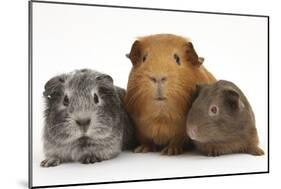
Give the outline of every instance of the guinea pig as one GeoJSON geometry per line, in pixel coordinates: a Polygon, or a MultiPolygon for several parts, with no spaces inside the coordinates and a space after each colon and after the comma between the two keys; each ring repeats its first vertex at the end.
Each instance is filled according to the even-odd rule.
{"type": "Polygon", "coordinates": [[[168,155],[175,155],[183,153],[184,146],[187,142],[185,128],[187,113],[191,105],[191,96],[197,83],[210,83],[215,81],[215,78],[206,70],[202,64],[204,59],[198,56],[191,42],[183,37],[170,34],[157,34],[139,38],[133,44],[130,52],[127,56],[131,61],[133,66],[129,75],[127,87],[127,92],[124,99],[127,112],[129,113],[134,122],[137,137],[139,145],[133,152],[138,152],[161,151],[161,154],[168,155]]]}
{"type": "Polygon", "coordinates": [[[113,85],[113,80],[109,75],[103,74],[93,70],[83,69],[66,74],[61,74],[50,79],[45,85],[45,90],[43,94],[46,108],[44,114],[43,145],[46,159],[41,162],[42,167],[56,166],[63,162],[67,162],[76,161],[85,164],[93,163],[114,158],[124,149],[129,147],[134,139],[133,132],[133,127],[129,117],[122,104],[122,100],[125,94],[125,90],[113,85]]]}
{"type": "Polygon", "coordinates": [[[210,156],[218,156],[223,154],[236,153],[248,153],[254,155],[262,155],[264,154],[263,150],[258,147],[259,142],[257,132],[255,125],[255,118],[251,107],[247,99],[243,93],[234,83],[224,80],[220,80],[213,84],[205,84],[197,86],[197,93],[194,98],[195,99],[188,114],[186,127],[188,136],[193,140],[196,148],[204,154],[210,156]]]}

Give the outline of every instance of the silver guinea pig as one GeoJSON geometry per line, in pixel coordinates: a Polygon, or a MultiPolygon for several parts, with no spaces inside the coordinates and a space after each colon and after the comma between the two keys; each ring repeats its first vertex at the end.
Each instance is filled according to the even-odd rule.
{"type": "Polygon", "coordinates": [[[122,150],[128,149],[134,147],[134,133],[131,120],[123,107],[122,103],[125,90],[113,85],[113,80],[109,75],[103,74],[93,70],[86,69],[82,69],[66,74],[61,74],[50,79],[45,85],[45,90],[43,94],[45,101],[45,123],[43,131],[43,143],[45,158],[41,163],[41,167],[47,167],[56,166],[64,162],[79,162],[86,164],[98,162],[116,157],[122,150]]]}

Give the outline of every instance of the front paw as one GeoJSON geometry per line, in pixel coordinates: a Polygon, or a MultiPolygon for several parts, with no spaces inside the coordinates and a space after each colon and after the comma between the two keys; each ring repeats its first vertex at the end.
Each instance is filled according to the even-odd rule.
{"type": "Polygon", "coordinates": [[[212,150],[207,151],[205,154],[210,157],[216,157],[221,155],[224,153],[221,151],[216,149],[212,149],[212,150]]]}
{"type": "Polygon", "coordinates": [[[60,159],[56,158],[48,158],[44,160],[43,160],[40,165],[42,167],[52,167],[57,166],[61,163],[60,159]]]}
{"type": "Polygon", "coordinates": [[[168,156],[174,155],[178,155],[183,153],[183,147],[173,146],[168,146],[164,148],[161,152],[162,155],[170,155],[168,156]]]}
{"type": "Polygon", "coordinates": [[[155,152],[156,150],[156,148],[151,145],[143,144],[141,145],[140,145],[136,148],[134,150],[135,153],[140,153],[155,152]]]}
{"type": "Polygon", "coordinates": [[[94,163],[99,162],[102,160],[92,155],[84,155],[86,156],[82,156],[79,161],[80,162],[83,164],[90,164],[94,163]]]}

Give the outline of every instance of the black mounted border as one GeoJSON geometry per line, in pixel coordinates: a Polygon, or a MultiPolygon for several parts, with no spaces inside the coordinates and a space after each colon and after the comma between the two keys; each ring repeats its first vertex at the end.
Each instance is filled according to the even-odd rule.
{"type": "Polygon", "coordinates": [[[28,3],[28,104],[29,102],[28,111],[28,188],[47,188],[58,187],[79,186],[105,184],[123,183],[136,182],[169,180],[195,178],[210,177],[233,176],[240,175],[263,174],[270,172],[270,139],[269,141],[270,133],[269,127],[270,123],[270,60],[270,17],[266,15],[244,14],[233,13],[217,12],[200,11],[186,10],[164,9],[160,8],[136,7],[128,6],[106,5],[96,4],[83,3],[63,2],[51,1],[30,0],[28,3]],[[262,17],[267,19],[267,37],[268,41],[267,46],[267,81],[268,90],[267,88],[268,102],[267,124],[268,130],[268,134],[267,157],[268,155],[267,169],[266,171],[258,172],[234,173],[230,174],[202,175],[198,176],[175,177],[165,178],[150,179],[130,180],[114,181],[90,183],[65,184],[61,185],[51,185],[37,186],[33,186],[33,169],[32,164],[33,160],[32,156],[33,152],[32,135],[32,125],[33,127],[32,119],[33,109],[32,111],[33,103],[33,98],[32,94],[33,84],[33,11],[32,7],[33,3],[58,4],[64,5],[81,6],[89,6],[100,7],[115,8],[128,9],[147,10],[162,11],[171,12],[178,12],[195,13],[204,14],[227,15],[233,16],[256,17],[262,17]]]}

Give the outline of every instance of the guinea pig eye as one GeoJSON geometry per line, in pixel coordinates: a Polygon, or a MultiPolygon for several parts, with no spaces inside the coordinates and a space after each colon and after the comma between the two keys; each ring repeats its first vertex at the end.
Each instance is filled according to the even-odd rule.
{"type": "Polygon", "coordinates": [[[63,100],[63,104],[64,106],[68,106],[69,104],[69,99],[67,95],[65,95],[63,100]]]}
{"type": "Polygon", "coordinates": [[[99,101],[99,99],[96,93],[94,93],[94,101],[96,105],[99,101]]]}
{"type": "Polygon", "coordinates": [[[145,62],[147,57],[147,55],[144,55],[142,61],[145,62]]]}
{"type": "Polygon", "coordinates": [[[174,58],[177,64],[180,65],[180,57],[176,54],[174,54],[174,58]]]}
{"type": "Polygon", "coordinates": [[[211,116],[215,116],[219,114],[219,110],[218,106],[214,105],[211,105],[209,109],[209,115],[211,116]]]}

